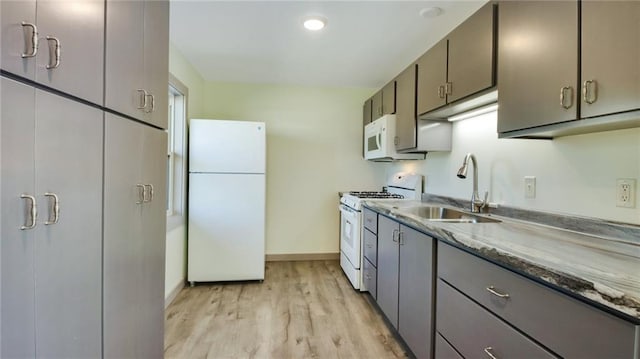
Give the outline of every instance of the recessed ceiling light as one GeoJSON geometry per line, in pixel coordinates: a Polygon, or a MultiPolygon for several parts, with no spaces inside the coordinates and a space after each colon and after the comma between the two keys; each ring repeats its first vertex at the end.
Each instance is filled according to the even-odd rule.
{"type": "Polygon", "coordinates": [[[303,24],[305,28],[312,31],[316,31],[320,30],[325,27],[327,21],[325,18],[318,16],[312,16],[314,17],[309,17],[305,18],[303,24]]]}
{"type": "Polygon", "coordinates": [[[421,17],[426,18],[433,18],[438,16],[442,14],[443,12],[442,8],[436,7],[427,7],[429,8],[425,8],[421,9],[419,13],[421,17]]]}

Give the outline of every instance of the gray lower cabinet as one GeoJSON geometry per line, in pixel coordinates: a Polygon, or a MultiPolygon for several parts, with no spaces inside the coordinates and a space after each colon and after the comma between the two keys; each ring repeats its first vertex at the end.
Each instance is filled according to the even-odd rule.
{"type": "Polygon", "coordinates": [[[388,218],[383,216],[379,216],[378,227],[377,303],[393,326],[397,329],[403,339],[418,358],[427,358],[432,356],[433,321],[433,285],[434,271],[433,250],[434,242],[432,238],[388,218]]]}
{"type": "Polygon", "coordinates": [[[102,278],[101,262],[102,254],[102,169],[103,113],[99,110],[2,77],[2,115],[0,124],[2,165],[2,235],[1,239],[2,291],[2,357],[44,357],[99,358],[102,354],[101,334],[102,278]]]}
{"type": "Polygon", "coordinates": [[[499,93],[498,124],[498,132],[506,132],[550,124],[575,120],[579,117],[577,100],[580,93],[576,86],[578,82],[578,1],[504,1],[499,4],[498,59],[498,89],[499,93]]]}
{"type": "Polygon", "coordinates": [[[443,337],[465,358],[479,358],[484,357],[493,358],[556,358],[539,345],[522,334],[441,280],[438,280],[437,293],[437,332],[443,337]]]}
{"type": "Polygon", "coordinates": [[[104,20],[104,0],[44,1],[19,1],[1,1],[2,17],[2,50],[1,63],[4,70],[97,104],[102,105],[103,97],[104,20]]]}
{"type": "Polygon", "coordinates": [[[104,241],[104,302],[103,306],[104,334],[104,356],[108,358],[148,358],[163,357],[164,288],[164,244],[166,233],[164,217],[166,184],[166,133],[162,131],[107,113],[105,121],[104,241]]]}
{"type": "MultiPolygon", "coordinates": [[[[640,327],[593,307],[466,252],[443,243],[438,244],[438,275],[442,280],[485,308],[505,322],[560,356],[566,358],[634,358],[636,340],[640,327]]],[[[441,293],[441,285],[439,285],[437,307],[437,330],[466,357],[465,352],[457,346],[452,337],[458,335],[465,339],[469,320],[460,319],[460,324],[450,324],[451,314],[460,310],[456,308],[444,310],[453,304],[452,298],[441,293]]],[[[479,328],[485,328],[485,319],[479,320],[479,328]]],[[[496,347],[493,343],[484,340],[483,345],[496,347]]],[[[473,314],[464,312],[467,317],[473,314]]]]}
{"type": "Polygon", "coordinates": [[[435,349],[435,354],[434,358],[441,359],[464,359],[440,334],[436,332],[435,337],[434,343],[435,349]]]}
{"type": "Polygon", "coordinates": [[[582,1],[581,6],[582,21],[581,26],[582,37],[581,50],[581,76],[583,91],[580,113],[582,118],[591,117],[632,110],[640,109],[640,1],[582,1]]]}
{"type": "Polygon", "coordinates": [[[371,296],[375,299],[377,298],[377,269],[374,264],[371,263],[368,258],[365,257],[363,261],[363,268],[364,288],[369,292],[371,296]]]}

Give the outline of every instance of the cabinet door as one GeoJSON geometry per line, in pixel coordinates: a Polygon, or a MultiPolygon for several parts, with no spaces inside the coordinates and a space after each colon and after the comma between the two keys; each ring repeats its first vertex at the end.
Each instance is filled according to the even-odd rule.
{"type": "Polygon", "coordinates": [[[447,102],[452,102],[494,86],[494,28],[493,23],[494,7],[492,3],[488,3],[457,27],[449,36],[447,80],[449,84],[449,90],[447,96],[447,102]]]}
{"type": "Polygon", "coordinates": [[[145,78],[145,88],[153,97],[145,113],[145,121],[158,127],[167,129],[168,119],[168,76],[169,70],[168,66],[169,58],[169,2],[166,0],[148,0],[144,2],[144,56],[145,78]]]}
{"type": "Polygon", "coordinates": [[[582,1],[582,72],[583,90],[588,87],[582,98],[581,117],[590,117],[636,109],[640,109],[640,1],[582,1]]]}
{"type": "Polygon", "coordinates": [[[39,356],[77,358],[97,358],[101,356],[102,258],[102,166],[103,114],[100,110],[39,90],[36,93],[36,188],[39,207],[39,216],[35,244],[36,350],[39,356]],[[59,213],[57,224],[53,197],[44,195],[48,193],[55,194],[59,199],[59,213]]]}
{"type": "Polygon", "coordinates": [[[396,79],[396,139],[394,140],[396,149],[401,150],[415,148],[417,144],[416,94],[416,65],[412,64],[399,75],[396,79]]]}
{"type": "Polygon", "coordinates": [[[578,1],[506,1],[500,3],[499,9],[498,84],[499,95],[498,132],[511,131],[577,119],[577,106],[578,42],[578,1]],[[564,93],[564,100],[561,105],[560,94],[564,93]]]}
{"type": "Polygon", "coordinates": [[[35,340],[34,261],[35,229],[20,230],[22,225],[30,224],[29,206],[27,200],[19,198],[23,193],[36,197],[34,180],[35,116],[35,91],[32,87],[1,77],[0,82],[1,90],[0,145],[0,169],[2,173],[0,197],[1,203],[1,262],[1,303],[2,350],[0,357],[7,358],[35,358],[35,340]]]}
{"type": "Polygon", "coordinates": [[[365,126],[372,121],[372,99],[369,99],[364,102],[363,107],[363,126],[365,126]]]}
{"type": "Polygon", "coordinates": [[[377,119],[383,115],[383,111],[382,105],[383,107],[383,101],[382,90],[379,90],[372,98],[372,121],[377,119]]]}
{"type": "Polygon", "coordinates": [[[103,341],[105,358],[140,358],[149,356],[142,350],[146,343],[142,343],[140,334],[143,330],[145,324],[140,316],[146,303],[141,303],[139,299],[144,297],[145,283],[149,279],[142,276],[146,272],[144,259],[149,254],[145,250],[142,226],[143,197],[142,192],[141,166],[144,158],[144,125],[109,114],[105,114],[104,195],[103,294],[103,341]]]}
{"type": "Polygon", "coordinates": [[[418,69],[417,90],[417,114],[423,114],[446,104],[445,85],[447,78],[447,40],[443,39],[430,49],[417,60],[418,69]]]}
{"type": "Polygon", "coordinates": [[[395,81],[391,81],[391,82],[384,86],[382,90],[382,114],[384,115],[388,114],[392,114],[396,112],[396,85],[395,81]]]}
{"type": "Polygon", "coordinates": [[[433,293],[435,268],[433,259],[434,253],[434,240],[430,237],[401,224],[400,229],[399,290],[398,309],[398,330],[401,336],[411,349],[417,358],[431,358],[433,335],[433,308],[434,304],[433,293]]]}
{"type": "MultiPolygon", "coordinates": [[[[37,56],[36,81],[43,84],[84,99],[96,104],[102,105],[103,101],[104,51],[104,0],[77,0],[73,1],[37,1],[37,24],[40,37],[40,48],[37,56]],[[55,40],[47,40],[47,37],[57,38],[60,43],[60,54],[58,67],[47,69],[47,66],[55,65],[55,40]]],[[[117,56],[128,58],[119,52],[117,56]]]]}
{"type": "Polygon", "coordinates": [[[142,251],[145,255],[139,259],[142,263],[142,273],[138,274],[145,279],[139,284],[142,288],[137,303],[145,304],[139,308],[138,313],[143,325],[139,339],[144,357],[153,358],[162,358],[164,350],[164,283],[165,261],[166,225],[166,215],[167,141],[167,135],[165,131],[145,126],[140,126],[144,128],[144,149],[142,183],[152,185],[153,193],[147,193],[148,202],[142,205],[142,251]]]}
{"type": "Polygon", "coordinates": [[[29,26],[23,26],[21,22],[36,25],[36,0],[22,0],[20,1],[0,1],[0,17],[1,21],[0,42],[0,66],[4,70],[31,80],[35,79],[35,57],[23,57],[22,54],[31,54],[33,50],[32,41],[33,28],[29,26]]]}
{"type": "Polygon", "coordinates": [[[398,329],[398,279],[399,249],[397,237],[399,229],[398,223],[384,216],[379,216],[378,229],[378,252],[377,275],[377,302],[380,308],[394,327],[398,329]]]}
{"type": "Polygon", "coordinates": [[[143,58],[144,44],[144,2],[138,1],[107,0],[106,8],[105,79],[105,107],[115,110],[123,114],[142,120],[144,113],[140,108],[144,99],[138,89],[144,89],[144,62],[143,58]]]}

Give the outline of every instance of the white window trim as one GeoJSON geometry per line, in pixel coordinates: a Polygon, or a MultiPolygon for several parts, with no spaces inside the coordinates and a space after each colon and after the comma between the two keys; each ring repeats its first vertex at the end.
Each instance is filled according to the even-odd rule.
{"type": "Polygon", "coordinates": [[[169,164],[173,167],[171,172],[173,179],[173,195],[169,201],[170,211],[167,211],[167,232],[168,232],[186,223],[187,181],[187,141],[188,103],[188,88],[173,75],[169,73],[169,89],[173,88],[177,93],[181,94],[179,103],[174,103],[174,109],[182,112],[184,116],[182,121],[177,121],[175,125],[171,130],[168,140],[173,142],[172,158],[169,164]]]}

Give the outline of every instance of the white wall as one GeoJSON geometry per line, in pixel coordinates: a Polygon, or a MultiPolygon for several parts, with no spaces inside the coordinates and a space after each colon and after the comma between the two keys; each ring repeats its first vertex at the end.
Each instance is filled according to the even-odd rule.
{"type": "MultiPolygon", "coordinates": [[[[175,219],[170,219],[166,241],[165,284],[165,299],[177,288],[182,286],[186,279],[186,224],[183,216],[178,223],[173,223],[175,219]]],[[[170,44],[169,63],[169,71],[173,75],[183,84],[188,88],[188,105],[187,112],[189,117],[199,117],[202,115],[204,87],[204,81],[201,76],[176,48],[170,44]]]]}
{"type": "Polygon", "coordinates": [[[479,168],[479,189],[481,196],[488,189],[491,201],[516,207],[599,218],[622,222],[640,224],[640,201],[636,195],[636,209],[615,207],[615,186],[617,178],[635,178],[640,180],[640,128],[557,138],[549,140],[498,139],[496,131],[496,112],[475,118],[453,123],[453,148],[451,152],[429,153],[426,160],[397,163],[387,166],[387,173],[399,170],[410,170],[426,175],[425,192],[465,199],[470,198],[472,191],[472,173],[470,167],[466,180],[457,179],[456,174],[466,153],[471,152],[477,156],[479,168]],[[537,191],[535,199],[525,199],[523,176],[536,176],[537,191]]]}
{"type": "Polygon", "coordinates": [[[379,188],[385,165],[364,161],[361,154],[362,120],[362,103],[373,93],[373,89],[349,89],[272,85],[217,83],[206,83],[205,88],[205,112],[208,118],[259,121],[266,121],[267,135],[267,177],[266,248],[267,254],[339,253],[339,232],[338,191],[379,188]]]}

